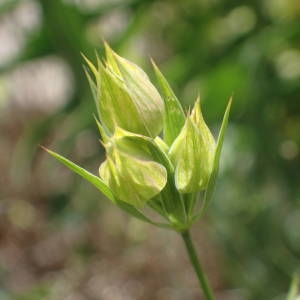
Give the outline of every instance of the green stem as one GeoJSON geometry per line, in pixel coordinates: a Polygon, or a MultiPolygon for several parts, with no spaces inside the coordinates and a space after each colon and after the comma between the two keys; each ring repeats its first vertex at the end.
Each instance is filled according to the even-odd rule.
{"type": "Polygon", "coordinates": [[[199,260],[189,232],[188,230],[186,231],[181,233],[183,239],[189,256],[191,262],[197,275],[198,280],[205,296],[207,300],[215,300],[215,298],[204,273],[199,260]]]}

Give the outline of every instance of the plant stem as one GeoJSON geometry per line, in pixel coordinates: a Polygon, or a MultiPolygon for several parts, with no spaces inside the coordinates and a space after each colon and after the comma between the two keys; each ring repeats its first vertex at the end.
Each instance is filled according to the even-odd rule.
{"type": "Polygon", "coordinates": [[[188,230],[181,233],[183,239],[188,253],[189,258],[192,264],[197,275],[198,280],[205,296],[207,300],[215,300],[215,298],[204,273],[199,260],[189,232],[188,230]]]}

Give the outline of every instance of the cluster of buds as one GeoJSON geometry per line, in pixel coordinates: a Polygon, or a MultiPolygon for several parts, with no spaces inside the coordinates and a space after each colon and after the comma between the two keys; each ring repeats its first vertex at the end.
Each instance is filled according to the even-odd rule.
{"type": "Polygon", "coordinates": [[[136,217],[143,220],[159,226],[167,227],[180,231],[188,229],[191,225],[202,213],[211,197],[218,169],[219,159],[229,112],[229,104],[225,113],[218,140],[216,142],[203,118],[200,106],[200,100],[197,99],[191,111],[186,114],[171,88],[157,66],[153,63],[154,68],[161,90],[161,95],[141,68],[116,54],[109,46],[105,44],[106,58],[103,62],[98,58],[95,66],[85,57],[88,66],[87,74],[97,108],[97,122],[106,154],[106,159],[99,167],[99,176],[95,176],[52,151],[48,151],[62,162],[95,185],[109,198],[120,207],[136,217]],[[159,223],[147,217],[144,212],[144,206],[148,206],[165,219],[164,223],[159,223]],[[202,209],[198,209],[198,201],[202,201],[202,209]],[[198,200],[201,194],[203,199],[198,200]]]}

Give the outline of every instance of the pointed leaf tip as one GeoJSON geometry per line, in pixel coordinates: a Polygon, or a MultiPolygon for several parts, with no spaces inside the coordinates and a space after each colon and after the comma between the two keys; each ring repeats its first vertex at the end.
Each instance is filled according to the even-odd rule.
{"type": "Polygon", "coordinates": [[[98,71],[94,64],[82,53],[81,54],[82,56],[87,65],[92,72],[95,77],[97,78],[98,74],[98,71]]]}
{"type": "Polygon", "coordinates": [[[185,122],[185,116],[180,102],[173,91],[168,82],[153,60],[151,58],[151,62],[153,66],[156,77],[161,89],[165,106],[164,127],[164,141],[170,146],[176,138],[180,132],[185,122]]]}
{"type": "Polygon", "coordinates": [[[57,153],[50,150],[42,146],[41,146],[44,150],[63,164],[68,167],[68,168],[82,177],[92,184],[99,190],[108,198],[114,202],[115,202],[114,196],[113,195],[109,187],[97,176],[96,176],[83,168],[57,153]]]}
{"type": "Polygon", "coordinates": [[[209,181],[208,186],[205,192],[203,206],[201,211],[199,215],[199,217],[205,212],[212,198],[216,182],[217,176],[218,175],[220,158],[225,135],[227,129],[229,116],[230,114],[232,103],[232,97],[230,97],[230,98],[225,111],[218,138],[215,154],[214,160],[213,171],[210,177],[209,181]]]}

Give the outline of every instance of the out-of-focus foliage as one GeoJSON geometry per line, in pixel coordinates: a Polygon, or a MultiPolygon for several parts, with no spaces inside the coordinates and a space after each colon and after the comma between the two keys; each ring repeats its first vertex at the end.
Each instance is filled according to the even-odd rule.
{"type": "Polygon", "coordinates": [[[120,54],[142,65],[150,73],[149,56],[153,58],[171,83],[181,102],[187,107],[192,104],[200,91],[205,119],[217,132],[228,98],[234,93],[233,111],[226,138],[221,163],[221,171],[214,199],[208,211],[209,216],[196,225],[194,235],[198,236],[199,250],[220,299],[283,299],[287,293],[292,274],[300,270],[300,104],[300,6],[297,0],[256,0],[252,1],[222,0],[48,0],[1,0],[0,5],[0,265],[0,298],[5,299],[199,299],[196,282],[176,239],[166,233],[127,218],[92,188],[47,157],[37,148],[40,143],[66,155],[96,173],[100,162],[104,159],[93,118],[94,105],[83,70],[81,52],[92,58],[94,49],[103,52],[103,39],[107,40],[120,54]]]}

